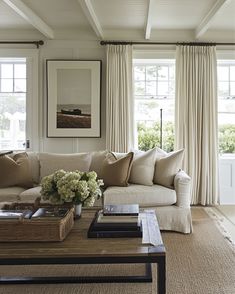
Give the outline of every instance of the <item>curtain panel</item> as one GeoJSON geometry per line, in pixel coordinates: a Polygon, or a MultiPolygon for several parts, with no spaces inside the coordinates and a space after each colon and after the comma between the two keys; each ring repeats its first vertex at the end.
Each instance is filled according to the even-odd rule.
{"type": "Polygon", "coordinates": [[[132,89],[132,45],[107,45],[106,50],[107,71],[106,74],[106,149],[118,152],[127,152],[134,147],[134,99],[132,89]]]}
{"type": "Polygon", "coordinates": [[[215,46],[177,46],[176,53],[176,105],[175,109],[176,129],[176,140],[175,145],[176,149],[185,148],[184,168],[192,178],[192,204],[212,205],[218,202],[218,137],[217,116],[217,69],[216,50],[215,46]]]}

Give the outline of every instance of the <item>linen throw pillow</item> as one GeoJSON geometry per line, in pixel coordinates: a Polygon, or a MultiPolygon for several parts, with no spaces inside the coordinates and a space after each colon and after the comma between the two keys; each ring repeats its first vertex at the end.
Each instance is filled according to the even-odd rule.
{"type": "Polygon", "coordinates": [[[109,153],[109,151],[108,150],[104,150],[102,151],[95,151],[91,153],[91,158],[90,171],[95,171],[97,174],[97,176],[100,180],[102,177],[102,166],[103,162],[106,158],[106,157],[109,153]]]}
{"type": "Polygon", "coordinates": [[[171,152],[166,155],[162,154],[156,157],[155,170],[154,179],[154,183],[157,184],[167,187],[172,189],[174,186],[173,181],[174,183],[174,178],[176,174],[180,169],[182,167],[182,163],[184,154],[184,149],[182,149],[177,151],[171,152]]]}
{"type": "Polygon", "coordinates": [[[153,185],[153,181],[155,166],[155,162],[156,150],[155,148],[145,152],[141,151],[136,152],[134,155],[133,164],[131,170],[129,181],[130,183],[144,185],[148,186],[152,186],[153,185]]]}
{"type": "Polygon", "coordinates": [[[73,171],[77,170],[85,172],[88,172],[90,167],[91,159],[91,154],[89,153],[84,153],[64,154],[42,153],[39,154],[39,155],[41,179],[46,176],[52,174],[57,170],[62,169],[66,171],[73,171]]]}
{"type": "Polygon", "coordinates": [[[17,153],[10,157],[6,155],[0,157],[0,188],[4,188],[8,187],[17,186],[26,188],[30,188],[33,187],[33,183],[31,171],[28,157],[27,153],[23,152],[25,153],[17,153]]]}
{"type": "Polygon", "coordinates": [[[103,163],[102,170],[101,175],[102,173],[102,178],[104,182],[105,187],[112,186],[128,186],[128,181],[133,160],[133,152],[130,152],[125,156],[118,159],[111,153],[109,153],[103,163]]]}

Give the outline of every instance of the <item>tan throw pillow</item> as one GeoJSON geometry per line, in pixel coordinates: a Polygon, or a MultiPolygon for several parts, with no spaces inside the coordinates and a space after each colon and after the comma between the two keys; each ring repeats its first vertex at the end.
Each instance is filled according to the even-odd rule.
{"type": "Polygon", "coordinates": [[[17,186],[26,188],[30,188],[33,187],[33,183],[31,171],[28,157],[26,153],[17,153],[11,157],[7,156],[1,156],[0,159],[0,188],[4,188],[8,187],[17,186]]]}
{"type": "Polygon", "coordinates": [[[177,151],[172,152],[168,153],[165,157],[162,153],[159,157],[156,158],[155,169],[154,179],[154,183],[157,184],[170,188],[174,187],[173,181],[174,183],[174,178],[176,174],[182,166],[182,162],[184,154],[184,149],[182,149],[177,151]]]}
{"type": "Polygon", "coordinates": [[[91,153],[84,153],[64,154],[42,153],[39,154],[40,167],[40,171],[41,179],[46,176],[51,174],[55,172],[56,170],[63,169],[66,171],[73,171],[77,170],[85,172],[88,172],[90,167],[91,159],[91,153]]]}
{"type": "Polygon", "coordinates": [[[102,173],[102,178],[104,182],[105,187],[112,186],[128,186],[128,181],[130,174],[131,167],[133,159],[133,152],[130,152],[125,156],[119,159],[118,159],[111,153],[109,153],[103,163],[102,170],[101,175],[102,173]]]}
{"type": "Polygon", "coordinates": [[[152,186],[153,185],[153,181],[155,166],[155,162],[156,150],[155,148],[145,152],[141,151],[135,152],[129,180],[130,183],[144,185],[148,186],[152,186]]]}

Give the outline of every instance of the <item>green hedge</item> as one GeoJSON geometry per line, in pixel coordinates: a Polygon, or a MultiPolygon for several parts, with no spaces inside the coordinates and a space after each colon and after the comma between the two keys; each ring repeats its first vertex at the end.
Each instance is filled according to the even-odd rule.
{"type": "MultiPolygon", "coordinates": [[[[157,146],[160,147],[160,122],[155,122],[152,127],[148,127],[143,123],[138,123],[137,127],[138,131],[138,146],[140,150],[144,150],[145,151],[153,148],[157,146]]],[[[173,123],[169,122],[163,124],[163,149],[168,152],[172,151],[174,148],[174,132],[173,123]]]]}
{"type": "MultiPolygon", "coordinates": [[[[153,148],[157,146],[160,147],[160,122],[155,122],[152,127],[148,127],[143,123],[138,123],[137,127],[138,131],[138,145],[139,149],[145,151],[153,148]]],[[[219,125],[219,153],[235,153],[235,125],[229,124],[219,125]]],[[[168,152],[172,151],[174,148],[174,126],[172,122],[167,122],[163,124],[163,149],[168,152]]]]}
{"type": "Polygon", "coordinates": [[[222,153],[235,153],[235,125],[229,124],[219,125],[219,133],[218,137],[219,141],[219,152],[222,153]]]}

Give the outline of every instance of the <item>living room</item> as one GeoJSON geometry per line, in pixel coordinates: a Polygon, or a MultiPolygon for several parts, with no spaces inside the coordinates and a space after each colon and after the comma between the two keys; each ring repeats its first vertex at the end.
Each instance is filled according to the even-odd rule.
{"type": "MultiPolygon", "coordinates": [[[[135,0],[0,0],[0,195],[1,208],[7,203],[32,203],[41,195],[47,200],[46,188],[49,175],[61,169],[68,171],[96,172],[98,178],[103,180],[106,188],[101,199],[96,201],[93,208],[82,207],[81,219],[76,219],[74,228],[84,225],[89,209],[100,208],[104,205],[129,205],[138,204],[140,209],[154,209],[165,248],[166,268],[165,288],[161,288],[159,280],[159,268],[152,267],[153,282],[129,283],[122,276],[144,274],[145,270],[144,264],[132,264],[130,259],[125,265],[99,263],[67,265],[44,263],[36,261],[37,254],[31,258],[32,263],[20,263],[20,253],[27,258],[37,243],[28,242],[0,242],[1,256],[0,276],[39,276],[46,275],[73,276],[88,275],[113,276],[120,275],[124,279],[110,283],[92,280],[96,283],[63,283],[63,278],[44,284],[22,285],[5,280],[0,287],[0,293],[126,293],[170,293],[181,294],[196,293],[235,294],[235,101],[235,1],[231,0],[145,0],[141,1],[135,0]],[[31,179],[22,179],[28,183],[22,186],[18,183],[23,177],[15,172],[8,175],[9,161],[28,161],[31,169],[31,179]],[[8,260],[15,255],[15,263],[8,260]]],[[[118,259],[116,255],[126,241],[120,238],[114,238],[107,242],[103,239],[91,239],[93,248],[110,244],[116,249],[112,260],[118,259]]],[[[62,251],[64,242],[70,242],[71,232],[64,241],[55,243],[56,252],[62,251]]],[[[41,252],[50,246],[44,241],[37,252],[41,252]]],[[[127,242],[133,243],[137,237],[127,242]]],[[[104,248],[100,254],[106,254],[104,248]]]]}

